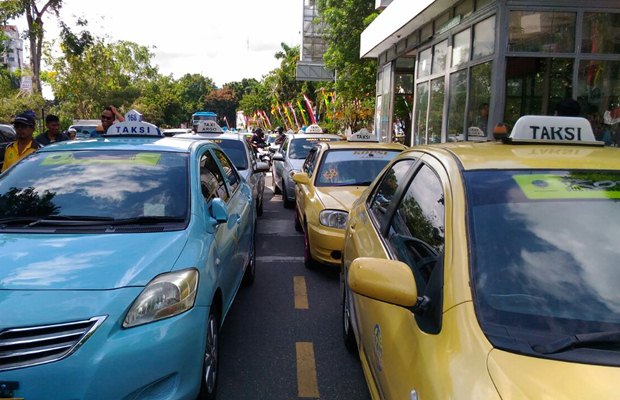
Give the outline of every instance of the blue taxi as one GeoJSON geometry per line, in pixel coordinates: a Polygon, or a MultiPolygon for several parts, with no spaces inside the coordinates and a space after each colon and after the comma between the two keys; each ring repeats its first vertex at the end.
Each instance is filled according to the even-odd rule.
{"type": "Polygon", "coordinates": [[[255,275],[255,248],[256,206],[249,187],[220,148],[209,141],[193,141],[164,137],[154,125],[139,121],[139,114],[130,111],[125,122],[113,125],[103,138],[52,144],[22,160],[0,176],[0,398],[45,399],[211,399],[217,388],[220,328],[242,283],[251,284],[255,275]]]}

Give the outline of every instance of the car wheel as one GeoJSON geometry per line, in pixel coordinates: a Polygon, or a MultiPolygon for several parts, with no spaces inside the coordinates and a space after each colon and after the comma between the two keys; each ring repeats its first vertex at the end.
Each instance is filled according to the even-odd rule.
{"type": "Polygon", "coordinates": [[[286,187],[284,180],[283,178],[282,183],[282,190],[283,206],[288,209],[292,208],[293,204],[293,202],[292,201],[288,199],[286,187]]]}
{"type": "Polygon", "coordinates": [[[212,309],[209,314],[207,325],[205,352],[204,356],[201,388],[199,398],[201,400],[214,400],[216,395],[219,361],[219,318],[217,313],[212,309]]]}
{"type": "Polygon", "coordinates": [[[295,229],[297,232],[301,232],[303,231],[303,227],[301,221],[298,209],[296,207],[295,224],[295,229]]]}
{"type": "Polygon", "coordinates": [[[312,257],[310,251],[310,246],[308,232],[308,228],[306,224],[304,231],[304,263],[305,267],[309,269],[313,269],[315,267],[316,263],[314,259],[312,257]]]}
{"type": "Polygon", "coordinates": [[[275,175],[275,173],[272,173],[272,182],[274,194],[281,194],[281,190],[280,189],[277,185],[276,183],[277,181],[275,175]]]}
{"type": "Polygon", "coordinates": [[[343,337],[345,346],[348,351],[352,353],[357,353],[357,346],[355,336],[351,324],[351,315],[349,305],[348,292],[345,286],[344,290],[343,299],[342,315],[343,319],[343,337]]]}
{"type": "Polygon", "coordinates": [[[243,280],[243,284],[247,286],[251,285],[254,282],[256,273],[256,231],[254,231],[254,237],[252,243],[252,247],[250,253],[249,261],[244,274],[243,280]]]}

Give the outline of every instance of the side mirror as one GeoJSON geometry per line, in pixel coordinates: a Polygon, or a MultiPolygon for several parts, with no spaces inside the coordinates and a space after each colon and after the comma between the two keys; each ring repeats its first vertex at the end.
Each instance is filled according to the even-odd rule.
{"type": "Polygon", "coordinates": [[[257,162],[256,169],[255,167],[254,172],[258,173],[267,172],[270,170],[269,165],[268,163],[261,161],[259,162],[257,162]]]}
{"type": "Polygon", "coordinates": [[[227,207],[224,201],[220,198],[215,198],[211,200],[210,209],[211,215],[215,220],[217,224],[222,223],[228,221],[228,214],[227,207]]]}
{"type": "Polygon", "coordinates": [[[300,184],[308,184],[310,181],[310,179],[307,173],[303,172],[300,172],[293,174],[292,178],[295,183],[300,184]]]}
{"type": "Polygon", "coordinates": [[[410,268],[407,264],[399,261],[375,258],[360,257],[354,260],[349,267],[348,276],[348,284],[352,291],[363,296],[387,303],[409,308],[414,307],[418,301],[416,281],[410,268]]]}
{"type": "Polygon", "coordinates": [[[282,153],[278,152],[277,152],[273,155],[272,160],[275,161],[284,161],[284,157],[282,153]]]}

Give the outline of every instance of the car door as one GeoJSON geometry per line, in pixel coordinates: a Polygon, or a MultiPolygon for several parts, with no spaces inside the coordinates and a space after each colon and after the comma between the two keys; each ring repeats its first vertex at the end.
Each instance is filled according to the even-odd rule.
{"type": "Polygon", "coordinates": [[[297,209],[302,217],[304,214],[306,205],[313,200],[314,194],[313,173],[316,162],[320,152],[318,147],[311,149],[302,167],[302,171],[308,174],[310,181],[308,184],[296,184],[295,187],[297,209]]]}
{"type": "MultiPolygon", "coordinates": [[[[234,265],[235,245],[237,241],[237,223],[230,216],[230,209],[228,221],[220,223],[215,227],[214,242],[215,272],[217,284],[215,285],[222,288],[222,294],[224,298],[225,304],[229,303],[234,295],[235,291],[232,283],[239,267],[234,265]]],[[[230,203],[230,195],[223,171],[217,162],[215,155],[208,150],[199,157],[200,169],[200,181],[202,194],[209,208],[212,200],[218,198],[225,202],[228,206],[230,203]]]]}
{"type": "Polygon", "coordinates": [[[254,204],[250,187],[242,180],[234,166],[224,152],[219,149],[214,149],[213,151],[223,172],[223,177],[227,184],[227,188],[230,195],[227,204],[229,219],[228,224],[235,233],[232,243],[231,256],[228,260],[229,266],[231,272],[228,276],[228,286],[234,288],[233,295],[240,285],[245,267],[248,263],[253,244],[253,237],[255,225],[254,212],[254,204]]]}
{"type": "Polygon", "coordinates": [[[264,190],[265,172],[256,172],[257,164],[259,161],[255,154],[251,149],[250,145],[249,145],[246,140],[245,144],[248,160],[248,165],[250,166],[250,170],[248,172],[248,184],[251,186],[253,194],[253,198],[257,200],[257,205],[262,202],[263,194],[264,190]]]}
{"type": "MultiPolygon", "coordinates": [[[[423,398],[435,398],[432,387],[440,384],[441,373],[435,370],[437,357],[442,357],[439,345],[441,328],[443,277],[443,262],[445,239],[445,200],[448,189],[446,173],[436,161],[431,163],[419,162],[414,167],[413,177],[408,179],[403,191],[388,201],[387,212],[384,216],[381,235],[391,258],[404,262],[411,268],[416,281],[418,296],[429,298],[428,309],[414,314],[410,310],[356,295],[357,322],[363,334],[361,340],[375,382],[379,391],[385,399],[409,398],[413,390],[423,398]]],[[[381,208],[380,192],[371,207],[381,208]]]]}
{"type": "Polygon", "coordinates": [[[279,151],[285,161],[273,161],[273,180],[274,184],[281,188],[281,183],[284,172],[284,164],[286,163],[287,153],[290,142],[290,137],[287,137],[281,147],[279,151]]]}

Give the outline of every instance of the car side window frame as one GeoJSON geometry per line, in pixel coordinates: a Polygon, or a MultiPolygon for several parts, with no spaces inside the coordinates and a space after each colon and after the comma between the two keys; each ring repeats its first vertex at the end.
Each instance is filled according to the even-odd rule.
{"type": "Polygon", "coordinates": [[[226,183],[224,179],[223,174],[219,166],[215,160],[215,156],[208,150],[207,150],[199,156],[199,169],[202,195],[206,202],[210,202],[214,198],[220,198],[226,203],[230,197],[226,183]],[[216,186],[212,185],[208,187],[207,181],[213,182],[216,186]],[[205,189],[210,191],[208,197],[205,193],[205,189]]]}
{"type": "Polygon", "coordinates": [[[290,137],[287,137],[282,145],[280,149],[280,151],[283,157],[286,158],[290,140],[291,140],[290,137]]]}
{"type": "Polygon", "coordinates": [[[302,168],[302,171],[307,173],[309,177],[312,177],[313,171],[315,165],[316,157],[319,151],[319,147],[315,147],[310,150],[310,151],[306,159],[302,168]]]}
{"type": "MultiPolygon", "coordinates": [[[[416,280],[418,295],[423,299],[424,305],[415,311],[415,318],[420,329],[429,334],[437,334],[441,330],[443,299],[444,259],[445,255],[446,209],[445,201],[446,195],[440,176],[433,167],[422,161],[414,167],[413,175],[404,186],[404,190],[390,216],[387,233],[384,237],[388,246],[397,259],[409,265],[416,280]],[[440,203],[441,213],[440,227],[433,226],[432,220],[428,225],[418,221],[414,224],[408,223],[401,214],[405,214],[410,210],[418,209],[425,212],[420,205],[433,204],[436,209],[440,203]],[[434,182],[424,185],[425,191],[418,191],[421,195],[415,196],[415,185],[430,176],[434,182]],[[433,186],[440,190],[433,192],[435,196],[439,195],[439,199],[434,199],[421,203],[422,195],[428,195],[433,186]],[[403,203],[408,198],[412,198],[415,203],[407,207],[402,207],[403,203]],[[430,232],[422,232],[429,224],[431,227],[430,232]],[[439,240],[441,238],[441,246],[435,246],[439,240]],[[433,242],[428,244],[424,239],[433,242]]],[[[420,212],[421,216],[427,218],[429,213],[420,212]]]]}
{"type": "Polygon", "coordinates": [[[404,158],[393,163],[384,173],[381,179],[373,189],[366,203],[367,212],[379,232],[381,237],[387,237],[387,231],[389,227],[389,222],[396,205],[404,192],[404,188],[408,186],[414,172],[418,158],[404,158]],[[397,182],[398,186],[390,199],[389,204],[385,207],[385,211],[380,214],[377,213],[377,208],[373,206],[379,201],[380,191],[386,181],[396,166],[407,168],[402,175],[402,182],[397,182]]]}
{"type": "Polygon", "coordinates": [[[222,150],[218,149],[214,149],[215,154],[221,168],[224,173],[224,178],[230,190],[230,196],[232,196],[240,186],[241,178],[233,164],[228,157],[222,150]]]}

